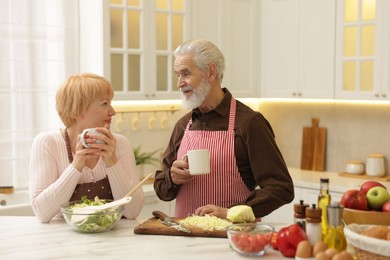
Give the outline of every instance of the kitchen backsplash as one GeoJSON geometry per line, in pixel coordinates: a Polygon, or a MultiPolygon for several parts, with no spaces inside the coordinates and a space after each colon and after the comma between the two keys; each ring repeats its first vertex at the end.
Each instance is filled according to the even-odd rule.
{"type": "MultiPolygon", "coordinates": [[[[373,104],[346,102],[308,102],[260,100],[259,105],[259,110],[270,122],[276,135],[276,140],[283,155],[289,167],[300,168],[301,156],[302,133],[303,127],[311,125],[311,118],[320,118],[319,127],[327,127],[326,166],[327,171],[341,172],[345,170],[345,165],[348,160],[361,160],[365,162],[367,155],[371,153],[383,153],[385,158],[386,175],[390,175],[389,161],[390,157],[390,138],[386,136],[390,134],[390,104],[373,104]]],[[[149,112],[117,114],[114,120],[114,130],[128,137],[134,148],[141,144],[142,151],[148,152],[160,148],[164,151],[170,137],[172,129],[176,121],[188,111],[183,110],[173,112],[149,112]],[[138,129],[134,129],[134,121],[139,118],[138,129]],[[161,123],[168,117],[168,125],[161,123]],[[151,128],[150,121],[154,122],[151,128]]],[[[145,171],[155,171],[156,167],[148,165],[144,167],[145,171]]]]}
{"type": "Polygon", "coordinates": [[[320,118],[319,127],[327,127],[326,166],[326,171],[340,172],[345,171],[345,165],[348,160],[361,160],[365,162],[368,154],[373,153],[382,153],[385,157],[385,163],[386,175],[390,175],[389,161],[390,157],[390,119],[390,104],[383,104],[347,102],[279,102],[265,101],[260,103],[260,110],[272,124],[276,135],[276,139],[288,166],[293,167],[300,168],[302,135],[302,131],[303,127],[311,125],[311,118],[320,118]]]}

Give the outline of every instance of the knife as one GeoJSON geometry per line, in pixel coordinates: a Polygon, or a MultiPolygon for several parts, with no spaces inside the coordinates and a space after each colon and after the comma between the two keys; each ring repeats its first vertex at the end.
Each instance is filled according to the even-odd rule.
{"type": "Polygon", "coordinates": [[[164,224],[170,227],[174,228],[179,231],[187,233],[191,233],[191,231],[182,225],[178,223],[173,220],[167,215],[164,213],[160,211],[157,210],[152,212],[153,216],[163,221],[163,225],[164,224]]]}

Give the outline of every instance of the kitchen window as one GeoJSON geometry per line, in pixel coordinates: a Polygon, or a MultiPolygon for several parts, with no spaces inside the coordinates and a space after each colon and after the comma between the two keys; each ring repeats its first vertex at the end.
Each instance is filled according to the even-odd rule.
{"type": "Polygon", "coordinates": [[[188,0],[157,0],[153,1],[139,0],[110,0],[109,8],[110,22],[110,46],[109,50],[110,64],[110,77],[115,89],[115,99],[156,99],[177,98],[176,77],[173,71],[174,55],[174,51],[181,42],[188,38],[189,26],[189,21],[188,0]]]}
{"type": "Polygon", "coordinates": [[[30,150],[33,138],[41,131],[61,128],[62,124],[55,109],[55,94],[57,89],[68,76],[77,73],[79,69],[78,28],[78,0],[60,0],[40,1],[38,5],[35,1],[22,0],[18,1],[10,0],[1,0],[0,5],[0,93],[1,123],[0,128],[0,144],[1,148],[0,157],[0,186],[12,186],[19,189],[27,187],[30,150]]]}

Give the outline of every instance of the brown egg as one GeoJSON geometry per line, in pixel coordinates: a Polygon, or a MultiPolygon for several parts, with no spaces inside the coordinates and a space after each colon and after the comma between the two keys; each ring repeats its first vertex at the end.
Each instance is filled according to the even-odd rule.
{"type": "Polygon", "coordinates": [[[339,252],[334,248],[330,248],[326,249],[325,253],[330,256],[331,260],[334,256],[335,255],[339,252]]]}
{"type": "Polygon", "coordinates": [[[331,260],[331,257],[324,252],[318,252],[316,256],[315,255],[315,260],[331,260]]]}
{"type": "Polygon", "coordinates": [[[333,260],[353,260],[353,258],[351,254],[350,253],[346,251],[343,251],[335,255],[332,259],[333,260]]]}
{"type": "Polygon", "coordinates": [[[328,248],[328,246],[322,241],[320,241],[316,243],[313,248],[313,256],[315,256],[320,252],[325,252],[328,248]]]}
{"type": "Polygon", "coordinates": [[[311,258],[312,256],[312,248],[310,243],[308,240],[304,240],[300,242],[298,244],[295,256],[297,257],[304,258],[311,258]]]}

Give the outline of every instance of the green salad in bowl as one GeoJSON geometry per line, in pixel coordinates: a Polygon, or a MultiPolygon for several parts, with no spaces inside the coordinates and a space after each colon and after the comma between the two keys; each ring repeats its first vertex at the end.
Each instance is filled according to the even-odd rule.
{"type": "Polygon", "coordinates": [[[73,201],[66,203],[61,207],[61,211],[67,223],[75,230],[79,232],[88,233],[92,233],[103,232],[111,230],[121,218],[124,210],[124,205],[119,206],[103,210],[96,211],[90,214],[78,214],[74,212],[74,208],[80,208],[90,206],[98,206],[113,201],[111,200],[100,199],[96,196],[94,200],[89,200],[85,195],[81,200],[77,201],[73,201]]]}

